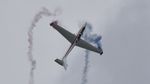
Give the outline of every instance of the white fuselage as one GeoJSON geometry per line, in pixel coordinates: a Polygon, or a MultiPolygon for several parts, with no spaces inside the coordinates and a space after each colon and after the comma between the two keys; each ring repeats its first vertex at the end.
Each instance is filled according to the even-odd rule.
{"type": "Polygon", "coordinates": [[[77,34],[74,40],[71,44],[71,45],[64,56],[63,59],[66,57],[67,57],[67,56],[71,51],[80,39],[85,29],[86,25],[82,27],[77,34]]]}

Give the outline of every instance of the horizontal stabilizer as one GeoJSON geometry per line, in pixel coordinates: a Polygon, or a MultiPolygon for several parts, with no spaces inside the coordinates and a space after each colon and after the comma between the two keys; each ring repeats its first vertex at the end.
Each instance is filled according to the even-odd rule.
{"type": "Polygon", "coordinates": [[[55,58],[55,62],[64,67],[65,71],[67,69],[67,65],[65,61],[64,60],[56,59],[55,58]]]}
{"type": "Polygon", "coordinates": [[[62,66],[63,66],[64,62],[63,61],[59,59],[55,59],[55,62],[62,66]]]}

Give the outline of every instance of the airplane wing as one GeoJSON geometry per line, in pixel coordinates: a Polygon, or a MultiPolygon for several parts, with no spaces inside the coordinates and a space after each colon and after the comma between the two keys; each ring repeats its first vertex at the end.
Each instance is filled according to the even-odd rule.
{"type": "MultiPolygon", "coordinates": [[[[73,34],[66,30],[62,27],[58,25],[57,26],[57,22],[52,22],[50,25],[53,27],[61,34],[71,43],[73,42],[76,37],[77,36],[73,34]]],[[[103,52],[101,48],[97,48],[85,41],[81,39],[77,42],[76,46],[78,46],[85,49],[96,52],[102,54],[103,52]]]]}
{"type": "Polygon", "coordinates": [[[52,22],[50,25],[53,27],[61,34],[71,43],[73,42],[76,36],[68,31],[66,30],[62,27],[58,25],[57,26],[57,22],[52,22]]]}
{"type": "Polygon", "coordinates": [[[85,49],[96,52],[102,54],[103,52],[104,51],[100,48],[97,48],[94,46],[85,41],[81,39],[77,42],[76,46],[78,46],[85,49]]]}

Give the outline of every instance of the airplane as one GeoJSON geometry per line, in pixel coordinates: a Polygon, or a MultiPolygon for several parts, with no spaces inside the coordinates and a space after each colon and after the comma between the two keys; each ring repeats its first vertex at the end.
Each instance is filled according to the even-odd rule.
{"type": "Polygon", "coordinates": [[[50,23],[50,27],[51,26],[55,29],[67,39],[71,44],[67,51],[63,57],[62,59],[55,59],[55,62],[64,67],[65,71],[67,68],[66,58],[73,48],[76,46],[83,48],[88,50],[93,51],[100,54],[101,56],[103,53],[103,51],[101,47],[98,47],[98,48],[92,45],[81,38],[81,36],[82,36],[84,31],[86,27],[86,23],[87,24],[86,22],[81,28],[77,34],[77,35],[71,33],[63,28],[64,27],[59,26],[57,21],[52,21],[54,22],[50,23]]]}

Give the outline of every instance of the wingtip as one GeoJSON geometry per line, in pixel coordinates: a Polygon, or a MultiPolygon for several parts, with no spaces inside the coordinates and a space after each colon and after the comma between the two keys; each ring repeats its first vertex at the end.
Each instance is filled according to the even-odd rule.
{"type": "Polygon", "coordinates": [[[58,21],[54,21],[50,23],[50,26],[54,26],[53,25],[58,23],[58,21]]]}
{"type": "Polygon", "coordinates": [[[103,53],[103,52],[104,51],[100,52],[100,55],[104,54],[103,53]]]}

